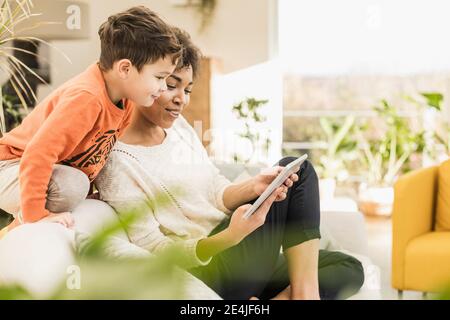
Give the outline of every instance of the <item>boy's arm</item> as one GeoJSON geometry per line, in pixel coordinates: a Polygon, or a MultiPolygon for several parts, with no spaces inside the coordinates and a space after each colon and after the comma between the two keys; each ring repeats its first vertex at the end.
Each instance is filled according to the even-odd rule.
{"type": "Polygon", "coordinates": [[[45,208],[48,185],[53,171],[53,165],[69,156],[79,143],[92,128],[97,120],[101,107],[98,102],[97,98],[86,92],[81,92],[75,96],[68,98],[62,98],[58,104],[28,144],[21,158],[19,178],[21,193],[22,222],[25,223],[37,221],[49,215],[49,211],[45,208]]]}

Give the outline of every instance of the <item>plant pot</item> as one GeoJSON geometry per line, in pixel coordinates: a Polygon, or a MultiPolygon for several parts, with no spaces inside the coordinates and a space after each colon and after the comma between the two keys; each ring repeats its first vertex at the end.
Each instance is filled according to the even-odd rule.
{"type": "Polygon", "coordinates": [[[360,211],[364,214],[368,216],[383,216],[387,217],[391,216],[394,197],[394,192],[392,187],[379,187],[375,186],[369,187],[362,185],[360,188],[358,206],[360,211]]]}
{"type": "Polygon", "coordinates": [[[336,185],[336,180],[331,178],[326,178],[324,179],[320,179],[319,182],[319,192],[321,201],[326,201],[333,200],[335,195],[336,185]]]}

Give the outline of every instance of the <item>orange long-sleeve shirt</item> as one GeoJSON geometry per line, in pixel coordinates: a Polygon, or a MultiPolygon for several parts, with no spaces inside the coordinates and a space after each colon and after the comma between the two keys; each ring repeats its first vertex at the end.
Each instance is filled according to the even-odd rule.
{"type": "Polygon", "coordinates": [[[102,74],[97,64],[93,64],[85,71],[67,82],[57,89],[35,107],[33,111],[23,120],[22,124],[0,139],[0,160],[21,158],[20,164],[19,181],[21,193],[21,209],[24,222],[35,222],[50,214],[45,208],[47,189],[52,173],[54,164],[65,164],[83,171],[92,182],[103,167],[114,144],[130,121],[132,108],[131,101],[123,100],[123,109],[113,104],[107,93],[105,82],[102,74]]]}

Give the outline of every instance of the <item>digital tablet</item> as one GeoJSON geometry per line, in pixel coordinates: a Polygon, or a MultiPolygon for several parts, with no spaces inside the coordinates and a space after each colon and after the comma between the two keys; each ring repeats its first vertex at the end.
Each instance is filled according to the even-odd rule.
{"type": "Polygon", "coordinates": [[[282,185],[287,178],[293,174],[299,171],[301,164],[308,158],[307,154],[306,154],[288,164],[278,175],[266,189],[258,198],[250,208],[244,213],[244,218],[250,217],[259,207],[273,192],[275,190],[282,185]]]}

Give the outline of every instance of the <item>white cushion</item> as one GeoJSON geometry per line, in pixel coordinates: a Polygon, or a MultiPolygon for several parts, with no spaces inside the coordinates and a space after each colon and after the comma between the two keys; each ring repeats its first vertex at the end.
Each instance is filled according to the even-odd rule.
{"type": "Polygon", "coordinates": [[[44,298],[50,294],[65,280],[68,275],[68,268],[75,263],[73,253],[73,246],[74,232],[56,223],[52,223],[38,222],[40,223],[27,224],[17,227],[10,231],[0,241],[0,282],[7,284],[18,284],[22,286],[35,296],[44,298]]]}

